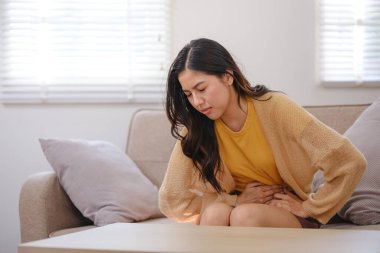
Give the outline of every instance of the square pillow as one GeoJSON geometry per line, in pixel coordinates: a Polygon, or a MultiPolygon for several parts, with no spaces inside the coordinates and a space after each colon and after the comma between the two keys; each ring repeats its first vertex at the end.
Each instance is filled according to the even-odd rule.
{"type": "MultiPolygon", "coordinates": [[[[360,181],[352,195],[338,213],[339,216],[345,220],[347,220],[359,225],[365,225],[380,224],[380,136],[380,97],[360,115],[354,123],[344,134],[363,154],[367,161],[367,167],[360,181]]],[[[323,174],[319,171],[314,178],[313,187],[316,190],[323,182],[323,174]]]]}
{"type": "Polygon", "coordinates": [[[43,151],[47,159],[57,175],[61,185],[70,198],[73,203],[83,215],[93,221],[95,225],[99,226],[119,222],[134,222],[156,217],[163,217],[158,207],[158,189],[142,173],[132,160],[116,146],[108,142],[102,141],[95,141],[76,139],[39,139],[43,151]]]}

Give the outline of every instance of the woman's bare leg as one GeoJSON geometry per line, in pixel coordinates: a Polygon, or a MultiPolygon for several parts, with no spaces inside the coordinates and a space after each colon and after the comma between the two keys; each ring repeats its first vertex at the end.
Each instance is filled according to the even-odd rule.
{"type": "Polygon", "coordinates": [[[200,225],[217,226],[229,226],[230,224],[230,215],[233,208],[233,207],[230,206],[224,203],[213,203],[205,209],[201,215],[200,220],[200,225]]]}
{"type": "Polygon", "coordinates": [[[273,227],[296,228],[300,228],[302,227],[297,218],[293,214],[289,212],[284,209],[278,207],[261,204],[244,204],[234,208],[231,212],[230,219],[230,225],[233,226],[261,227],[273,227]]]}

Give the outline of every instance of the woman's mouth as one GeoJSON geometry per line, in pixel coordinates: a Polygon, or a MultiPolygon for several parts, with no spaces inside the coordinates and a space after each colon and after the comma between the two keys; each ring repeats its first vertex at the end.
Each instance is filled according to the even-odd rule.
{"type": "Polygon", "coordinates": [[[202,113],[206,115],[211,113],[212,107],[207,108],[199,111],[202,113]]]}

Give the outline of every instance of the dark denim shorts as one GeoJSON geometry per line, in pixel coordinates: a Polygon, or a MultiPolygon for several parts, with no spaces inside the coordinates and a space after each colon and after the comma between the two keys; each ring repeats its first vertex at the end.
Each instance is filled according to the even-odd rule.
{"type": "Polygon", "coordinates": [[[303,228],[310,228],[317,229],[321,227],[321,223],[318,221],[314,219],[309,217],[310,218],[304,218],[297,216],[295,216],[298,220],[302,227],[303,228]]]}

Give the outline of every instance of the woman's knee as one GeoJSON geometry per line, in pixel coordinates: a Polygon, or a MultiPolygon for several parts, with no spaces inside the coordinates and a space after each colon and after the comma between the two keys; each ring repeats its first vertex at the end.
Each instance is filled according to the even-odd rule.
{"type": "Polygon", "coordinates": [[[245,226],[260,227],[265,226],[265,219],[267,218],[267,214],[263,205],[261,204],[244,204],[246,205],[241,205],[234,208],[231,213],[230,216],[230,225],[233,226],[245,226]]]}
{"type": "Polygon", "coordinates": [[[206,208],[203,212],[200,219],[200,225],[221,226],[229,226],[230,216],[232,208],[232,207],[226,204],[222,203],[214,203],[206,208]]]}

